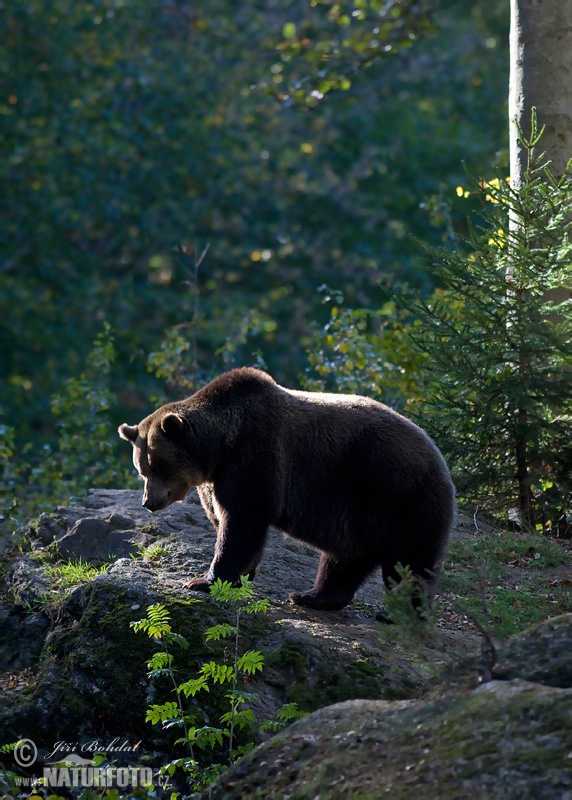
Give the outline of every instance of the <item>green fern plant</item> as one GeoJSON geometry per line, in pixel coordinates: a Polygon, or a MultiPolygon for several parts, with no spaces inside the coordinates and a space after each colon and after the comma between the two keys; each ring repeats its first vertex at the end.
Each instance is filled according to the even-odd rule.
{"type": "MultiPolygon", "coordinates": [[[[173,777],[176,769],[182,769],[191,781],[194,789],[204,789],[222,772],[238,758],[253,747],[256,719],[248,704],[258,697],[244,689],[244,682],[264,669],[264,655],[256,650],[240,651],[241,615],[266,613],[269,603],[267,599],[254,600],[252,582],[242,575],[240,587],[218,580],[210,588],[211,597],[234,607],[234,622],[223,622],[208,628],[204,634],[206,642],[231,640],[230,658],[221,663],[213,660],[203,663],[195,677],[179,683],[175,676],[173,646],[187,651],[189,644],[185,638],[172,630],[170,612],[163,604],[148,606],[146,618],[130,623],[135,632],[145,632],[150,638],[162,641],[163,650],[154,654],[147,664],[150,678],[166,677],[172,683],[175,699],[152,705],[147,709],[146,720],[152,724],[161,724],[164,729],[180,727],[183,733],[174,743],[187,747],[188,756],[172,760],[162,771],[173,777]],[[220,716],[219,725],[196,725],[196,714],[189,714],[183,702],[203,692],[209,692],[217,685],[227,687],[228,710],[220,716]],[[197,750],[219,752],[226,750],[226,764],[216,760],[202,767],[197,758],[197,750]],[[237,745],[236,740],[238,731],[252,734],[252,739],[245,744],[237,745]]],[[[259,726],[258,732],[275,732],[292,720],[302,716],[295,704],[287,704],[280,709],[275,720],[266,722],[259,726]]]]}

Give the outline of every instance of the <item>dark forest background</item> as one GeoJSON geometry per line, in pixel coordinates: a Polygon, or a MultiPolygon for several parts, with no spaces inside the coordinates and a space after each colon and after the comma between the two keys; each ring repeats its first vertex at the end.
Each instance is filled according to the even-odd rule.
{"type": "Polygon", "coordinates": [[[355,0],[348,5],[327,0],[262,0],[240,4],[214,0],[204,9],[187,0],[101,0],[90,2],[16,0],[0,4],[0,181],[0,522],[14,529],[29,515],[95,486],[117,488],[132,484],[130,454],[115,435],[118,423],[138,421],[164,401],[184,397],[225,369],[243,365],[261,366],[285,386],[368,394],[418,420],[437,441],[452,468],[460,499],[507,516],[516,506],[518,519],[540,531],[569,532],[570,459],[565,382],[570,320],[554,328],[538,303],[549,287],[566,285],[572,174],[557,189],[535,171],[518,197],[507,187],[508,147],[509,3],[432,0],[355,0]],[[507,253],[522,283],[518,291],[508,286],[507,253]],[[512,242],[508,209],[527,235],[512,242]]]}
{"type": "Polygon", "coordinates": [[[293,388],[306,368],[313,326],[327,322],[322,284],[342,292],[347,303],[367,308],[380,305],[380,285],[407,283],[429,293],[433,287],[416,240],[436,244],[449,234],[442,203],[449,203],[453,229],[463,233],[472,200],[455,196],[469,175],[490,175],[495,161],[507,162],[508,3],[454,1],[436,13],[422,32],[354,75],[349,89],[332,92],[314,108],[281,102],[280,90],[298,74],[302,88],[311,66],[285,52],[284,37],[295,24],[298,39],[321,40],[332,30],[331,15],[307,3],[269,0],[239,4],[216,0],[203,9],[187,2],[86,2],[19,0],[2,4],[0,36],[2,179],[0,243],[0,408],[21,441],[51,441],[56,434],[49,406],[67,378],[81,374],[96,336],[108,322],[115,340],[116,359],[109,381],[118,394],[117,421],[146,414],[161,382],[148,367],[148,354],[177,351],[176,329],[188,341],[196,339],[198,368],[205,378],[232,365],[263,363],[275,377],[293,388]],[[194,266],[207,244],[209,248],[198,270],[194,266]]]}

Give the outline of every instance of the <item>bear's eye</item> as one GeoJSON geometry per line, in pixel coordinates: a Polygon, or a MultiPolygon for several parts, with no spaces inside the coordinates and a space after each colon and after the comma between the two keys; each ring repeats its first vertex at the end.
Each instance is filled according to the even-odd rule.
{"type": "Polygon", "coordinates": [[[153,455],[150,452],[148,455],[148,461],[149,469],[153,474],[154,476],[166,479],[171,470],[169,464],[164,460],[153,455]]]}

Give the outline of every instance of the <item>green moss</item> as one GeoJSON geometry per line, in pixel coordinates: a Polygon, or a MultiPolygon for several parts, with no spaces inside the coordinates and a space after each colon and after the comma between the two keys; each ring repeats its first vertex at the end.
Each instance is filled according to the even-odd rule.
{"type": "Polygon", "coordinates": [[[295,680],[305,680],[308,675],[308,656],[301,644],[290,641],[285,641],[278,649],[270,653],[266,657],[266,665],[278,668],[283,672],[287,672],[288,676],[295,680]]]}
{"type": "MultiPolygon", "coordinates": [[[[144,615],[144,607],[133,608],[133,596],[125,589],[106,581],[85,586],[71,597],[58,628],[52,633],[43,655],[43,671],[32,700],[48,695],[53,698],[53,706],[59,709],[57,726],[46,736],[62,739],[62,718],[69,735],[77,738],[77,731],[82,730],[86,720],[97,727],[97,735],[107,732],[114,736],[126,734],[140,738],[145,742],[163,742],[168,749],[181,732],[175,729],[167,733],[144,721],[151,687],[157,703],[172,698],[173,684],[167,679],[148,680],[146,661],[161,647],[143,634],[136,634],[130,627],[130,622],[144,615]]],[[[189,649],[174,651],[176,671],[181,682],[195,675],[201,663],[212,658],[222,658],[223,642],[205,646],[202,633],[220,617],[220,609],[208,602],[190,603],[186,598],[168,602],[172,617],[173,629],[183,634],[189,643],[189,649]]],[[[198,703],[188,705],[196,709],[197,725],[215,721],[229,708],[223,687],[216,687],[212,692],[201,695],[198,703]]]]}
{"type": "Polygon", "coordinates": [[[490,800],[497,797],[543,799],[563,796],[569,786],[570,774],[567,762],[572,695],[537,687],[524,688],[499,686],[494,689],[398,708],[377,704],[360,705],[347,710],[325,709],[268,742],[224,776],[212,795],[218,799],[236,797],[288,797],[298,800],[319,796],[324,800],[345,797],[366,799],[388,796],[402,800],[416,796],[449,800],[466,797],[490,800]],[[260,762],[269,765],[265,772],[259,769],[260,762]]]}
{"type": "Polygon", "coordinates": [[[371,663],[366,659],[359,659],[349,666],[347,672],[349,680],[354,682],[355,690],[360,693],[357,695],[352,695],[362,698],[373,699],[379,697],[380,681],[380,671],[379,666],[371,663]]]}
{"type": "Polygon", "coordinates": [[[402,674],[398,685],[389,685],[383,688],[382,696],[384,700],[401,700],[414,698],[420,695],[420,687],[419,683],[402,674]]]}
{"type": "MultiPolygon", "coordinates": [[[[566,755],[570,721],[570,698],[560,704],[554,694],[545,699],[532,687],[507,698],[487,692],[479,692],[453,701],[445,700],[431,707],[431,715],[416,722],[416,734],[419,748],[431,747],[431,760],[443,770],[453,773],[460,780],[474,776],[477,763],[483,772],[497,767],[501,758],[503,769],[508,771],[523,763],[522,739],[531,744],[526,749],[526,766],[534,769],[535,765],[543,769],[562,767],[566,755]]],[[[395,730],[394,747],[406,746],[409,741],[410,718],[404,717],[404,724],[395,730]]]]}
{"type": "MultiPolygon", "coordinates": [[[[346,666],[344,671],[321,667],[317,669],[312,667],[308,654],[301,644],[289,641],[267,656],[266,663],[277,668],[290,679],[285,692],[285,701],[296,703],[301,710],[312,711],[327,705],[350,699],[375,699],[386,696],[387,688],[387,680],[379,666],[362,657],[357,657],[355,661],[346,666]]],[[[411,695],[404,687],[402,692],[411,695]]]]}

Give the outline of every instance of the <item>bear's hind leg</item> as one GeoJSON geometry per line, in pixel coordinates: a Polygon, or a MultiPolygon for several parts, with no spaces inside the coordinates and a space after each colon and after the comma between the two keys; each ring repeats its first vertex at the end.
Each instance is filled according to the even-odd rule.
{"type": "Polygon", "coordinates": [[[293,592],[288,599],[294,604],[301,605],[320,610],[335,610],[343,608],[352,600],[358,588],[368,576],[377,566],[370,558],[358,558],[339,560],[327,554],[323,553],[320,560],[317,576],[312,590],[304,593],[293,592]]]}

